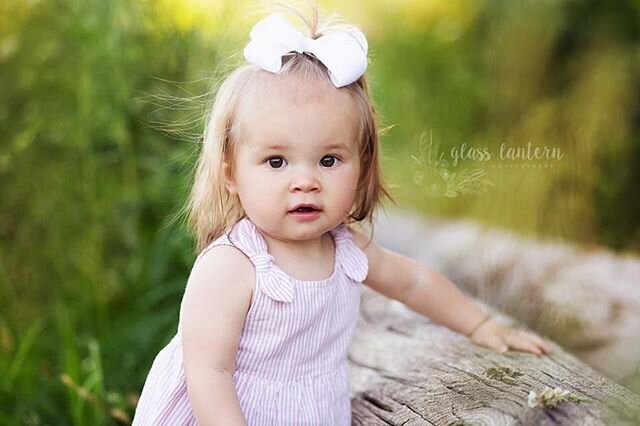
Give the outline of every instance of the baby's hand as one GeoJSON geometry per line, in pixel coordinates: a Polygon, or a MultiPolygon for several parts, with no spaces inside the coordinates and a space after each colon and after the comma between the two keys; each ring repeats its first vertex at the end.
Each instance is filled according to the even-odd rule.
{"type": "Polygon", "coordinates": [[[517,330],[510,327],[501,325],[492,318],[483,324],[471,334],[470,338],[476,344],[490,348],[500,352],[506,352],[509,347],[533,353],[539,355],[543,353],[548,354],[552,354],[552,348],[540,337],[533,333],[522,330],[517,330]]]}

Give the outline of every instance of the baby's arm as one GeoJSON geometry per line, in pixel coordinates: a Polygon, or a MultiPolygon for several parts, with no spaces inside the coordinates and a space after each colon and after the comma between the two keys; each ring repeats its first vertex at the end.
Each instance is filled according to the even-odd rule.
{"type": "Polygon", "coordinates": [[[250,260],[237,249],[229,246],[219,246],[213,248],[202,257],[192,270],[185,293],[181,309],[181,326],[185,372],[189,398],[199,425],[247,425],[240,406],[232,378],[239,339],[250,302],[255,273],[250,260]]]}
{"type": "Polygon", "coordinates": [[[508,346],[538,354],[543,352],[550,353],[552,348],[535,334],[522,331],[517,331],[499,324],[492,319],[471,299],[465,296],[453,283],[440,273],[415,260],[383,248],[359,231],[352,229],[354,241],[367,255],[369,264],[369,271],[364,283],[381,294],[399,301],[415,311],[455,331],[469,336],[473,342],[499,351],[506,351],[508,346]]]}

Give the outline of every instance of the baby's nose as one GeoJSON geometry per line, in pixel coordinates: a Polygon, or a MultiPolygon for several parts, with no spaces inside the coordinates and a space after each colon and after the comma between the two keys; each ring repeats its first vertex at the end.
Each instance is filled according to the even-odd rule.
{"type": "Polygon", "coordinates": [[[298,174],[292,181],[290,188],[291,191],[304,191],[302,192],[319,191],[320,189],[320,183],[317,177],[313,172],[305,171],[298,174]]]}

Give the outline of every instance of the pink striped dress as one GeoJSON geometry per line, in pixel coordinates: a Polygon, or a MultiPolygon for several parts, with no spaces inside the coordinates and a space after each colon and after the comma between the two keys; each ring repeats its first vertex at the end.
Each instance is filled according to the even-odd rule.
{"type": "MultiPolygon", "coordinates": [[[[249,426],[300,425],[351,425],[351,414],[347,353],[358,315],[361,285],[368,272],[367,256],[353,243],[350,231],[342,224],[331,231],[335,247],[334,271],[330,277],[320,281],[304,281],[293,278],[278,267],[267,250],[266,242],[249,219],[245,217],[233,227],[231,232],[220,237],[201,252],[194,264],[213,247],[223,244],[236,246],[254,263],[256,274],[256,287],[240,338],[233,378],[238,399],[249,426]]],[[[180,330],[178,326],[178,332],[156,357],[146,380],[135,414],[133,425],[197,425],[188,398],[184,372],[180,330]]]]}

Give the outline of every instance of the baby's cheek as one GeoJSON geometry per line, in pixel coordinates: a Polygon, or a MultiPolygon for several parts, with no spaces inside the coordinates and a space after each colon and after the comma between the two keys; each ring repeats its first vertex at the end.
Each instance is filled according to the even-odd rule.
{"type": "Polygon", "coordinates": [[[257,176],[248,176],[242,183],[242,194],[241,201],[245,207],[254,208],[257,206],[263,206],[273,203],[272,197],[273,197],[272,191],[268,182],[264,179],[257,176]],[[271,199],[271,203],[267,202],[271,199]]]}
{"type": "Polygon", "coordinates": [[[341,209],[342,210],[348,213],[351,209],[355,201],[356,193],[355,185],[347,185],[345,184],[338,197],[337,202],[341,209]]]}

